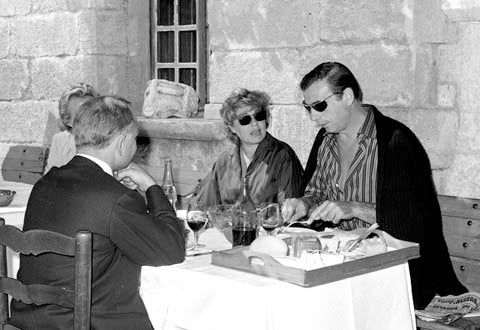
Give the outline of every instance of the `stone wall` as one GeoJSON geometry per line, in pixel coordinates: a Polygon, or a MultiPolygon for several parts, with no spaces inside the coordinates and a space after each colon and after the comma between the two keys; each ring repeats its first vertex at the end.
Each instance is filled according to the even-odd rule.
{"type": "MultiPolygon", "coordinates": [[[[153,165],[160,165],[164,156],[173,156],[176,164],[204,171],[209,168],[226,144],[221,137],[213,141],[193,140],[212,127],[221,135],[218,108],[225,97],[236,87],[264,90],[272,96],[274,112],[271,133],[291,144],[305,164],[316,129],[301,106],[302,95],[297,87],[301,77],[319,63],[328,60],[341,61],[350,67],[359,80],[365,92],[365,101],[376,105],[385,113],[407,124],[419,137],[430,156],[439,193],[480,198],[480,146],[478,134],[479,124],[477,81],[480,74],[479,56],[480,4],[476,1],[462,0],[211,0],[207,3],[207,19],[209,28],[208,89],[209,104],[205,108],[205,123],[197,122],[186,131],[179,130],[173,119],[148,123],[141,120],[142,132],[153,136],[152,152],[145,158],[153,165]]],[[[135,113],[140,114],[144,90],[149,77],[149,2],[128,0],[0,0],[0,143],[49,145],[53,134],[59,131],[56,124],[58,97],[66,85],[80,81],[89,82],[105,94],[119,94],[133,101],[135,113]]]]}
{"type": "Polygon", "coordinates": [[[476,1],[454,0],[442,0],[442,9],[457,30],[457,41],[439,46],[439,67],[438,78],[447,101],[445,106],[453,106],[456,111],[458,129],[452,137],[455,148],[452,165],[442,172],[444,188],[449,194],[476,197],[480,197],[480,96],[479,88],[480,68],[479,58],[480,54],[480,3],[476,1]]]}
{"type": "Polygon", "coordinates": [[[264,90],[271,95],[274,105],[272,134],[293,146],[304,164],[317,130],[301,106],[302,97],[298,85],[302,76],[323,61],[339,61],[347,65],[357,77],[364,91],[364,102],[377,105],[382,112],[407,124],[420,138],[430,157],[437,187],[440,193],[480,198],[480,179],[477,175],[480,165],[480,145],[477,137],[479,112],[475,109],[479,99],[475,87],[480,68],[477,58],[480,53],[479,32],[480,24],[474,21],[479,17],[480,6],[471,1],[439,0],[331,0],[316,1],[296,0],[261,1],[229,0],[208,2],[210,42],[209,81],[210,104],[206,107],[206,118],[218,118],[218,108],[225,97],[236,87],[264,90]]]}
{"type": "Polygon", "coordinates": [[[58,131],[56,120],[58,116],[58,99],[63,90],[70,84],[82,81],[92,84],[103,94],[119,94],[131,100],[137,113],[140,113],[143,100],[143,93],[149,76],[148,27],[149,8],[148,1],[96,0],[77,1],[73,0],[1,0],[0,8],[0,143],[50,145],[51,136],[58,131]]]}

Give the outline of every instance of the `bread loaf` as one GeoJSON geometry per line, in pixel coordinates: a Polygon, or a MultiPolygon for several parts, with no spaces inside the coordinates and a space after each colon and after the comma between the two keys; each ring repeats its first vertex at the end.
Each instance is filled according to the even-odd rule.
{"type": "Polygon", "coordinates": [[[260,236],[254,240],[250,246],[250,251],[264,253],[270,255],[274,257],[281,256],[286,256],[288,253],[288,247],[286,243],[281,239],[277,237],[273,236],[260,236]]]}

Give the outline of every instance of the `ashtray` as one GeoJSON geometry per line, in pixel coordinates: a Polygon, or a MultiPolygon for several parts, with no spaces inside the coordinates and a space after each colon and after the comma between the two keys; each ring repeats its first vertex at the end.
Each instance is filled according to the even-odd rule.
{"type": "Polygon", "coordinates": [[[17,191],[9,190],[0,190],[0,207],[4,207],[9,205],[12,201],[16,192],[17,191]]]}

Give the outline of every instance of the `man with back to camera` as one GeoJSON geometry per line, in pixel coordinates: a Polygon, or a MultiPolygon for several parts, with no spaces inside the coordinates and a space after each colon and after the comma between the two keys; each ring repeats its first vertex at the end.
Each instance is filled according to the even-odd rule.
{"type": "MultiPolygon", "coordinates": [[[[185,248],[183,223],[176,217],[174,210],[153,178],[138,166],[130,162],[136,150],[137,125],[128,102],[121,98],[112,96],[103,96],[90,99],[81,106],[73,124],[77,153],[69,163],[59,168],[54,167],[34,185],[26,210],[24,230],[43,229],[54,231],[73,237],[78,230],[90,230],[93,234],[91,328],[96,329],[152,329],[145,307],[139,295],[140,273],[142,264],[155,266],[175,264],[184,261],[185,248]],[[146,193],[146,201],[138,192],[134,188],[146,193]]],[[[74,288],[74,259],[49,253],[36,256],[21,256],[18,278],[26,283],[41,283],[59,285],[74,288]]],[[[56,305],[26,305],[14,299],[12,303],[12,323],[24,329],[73,329],[73,311],[56,305]]]]}
{"type": "Polygon", "coordinates": [[[411,130],[399,122],[381,114],[374,106],[362,103],[362,91],[355,77],[347,67],[337,62],[326,62],[319,65],[303,77],[300,86],[304,96],[304,106],[321,129],[315,140],[305,172],[307,184],[304,197],[297,199],[290,199],[285,202],[282,210],[285,220],[294,221],[308,214],[310,223],[318,219],[339,224],[340,228],[348,230],[378,222],[380,228],[399,239],[419,243],[421,258],[409,261],[414,302],[416,309],[423,309],[437,293],[442,296],[450,294],[458,295],[467,291],[455,276],[442,230],[442,220],[428,157],[420,142],[411,130]]]}

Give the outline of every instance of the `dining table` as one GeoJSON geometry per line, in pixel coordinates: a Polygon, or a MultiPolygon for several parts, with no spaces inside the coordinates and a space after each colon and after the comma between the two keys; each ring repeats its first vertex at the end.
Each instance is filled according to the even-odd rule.
{"type": "Polygon", "coordinates": [[[23,221],[26,208],[28,201],[33,185],[29,184],[11,181],[0,181],[0,190],[12,190],[16,192],[12,201],[8,206],[0,207],[0,217],[5,218],[6,224],[15,226],[22,230],[23,225],[23,221]]]}
{"type": "MultiPolygon", "coordinates": [[[[416,329],[408,263],[406,262],[390,267],[312,287],[304,287],[267,277],[218,266],[212,264],[212,251],[222,251],[232,247],[230,242],[216,228],[209,228],[201,232],[200,243],[204,245],[192,256],[190,251],[182,263],[169,266],[142,266],[139,290],[154,329],[173,330],[223,330],[227,329],[272,330],[296,329],[347,330],[403,330],[416,329]]],[[[0,189],[9,189],[17,192],[11,204],[6,207],[0,207],[0,217],[5,218],[6,223],[22,228],[25,211],[32,185],[6,181],[0,181],[0,189]]],[[[7,249],[7,260],[9,268],[9,276],[15,277],[19,266],[19,254],[7,249]]],[[[184,217],[183,211],[179,209],[178,214],[180,218],[184,217]]]]}
{"type": "MultiPolygon", "coordinates": [[[[33,185],[29,184],[11,181],[6,181],[0,180],[0,190],[12,190],[16,192],[12,201],[8,206],[0,207],[0,217],[5,219],[5,224],[14,226],[20,229],[23,228],[24,217],[28,201],[33,185]]],[[[7,247],[7,260],[8,276],[15,277],[19,267],[19,254],[7,247]]]]}
{"type": "Polygon", "coordinates": [[[198,255],[186,256],[185,262],[175,265],[154,267],[142,266],[140,292],[154,329],[175,330],[238,330],[242,329],[257,330],[317,329],[326,330],[403,330],[416,329],[408,263],[406,262],[390,267],[312,287],[304,287],[251,273],[218,266],[211,263],[212,257],[208,250],[218,251],[231,248],[231,244],[216,228],[210,228],[201,233],[200,242],[207,248],[199,249],[198,255]]]}

